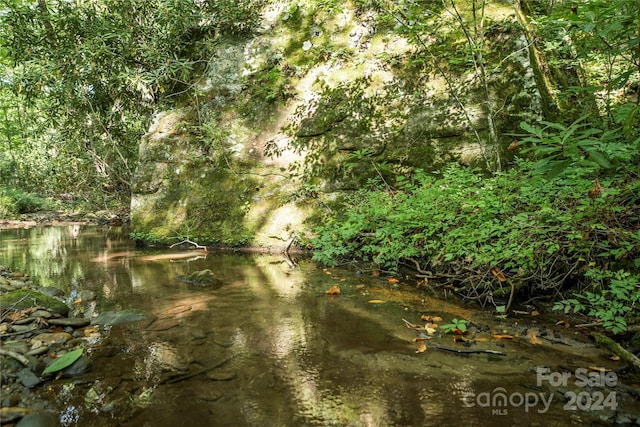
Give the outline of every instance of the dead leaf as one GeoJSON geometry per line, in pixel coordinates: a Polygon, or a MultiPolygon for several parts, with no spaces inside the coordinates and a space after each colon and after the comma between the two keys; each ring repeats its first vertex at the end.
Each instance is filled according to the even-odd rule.
{"type": "Polygon", "coordinates": [[[593,199],[600,197],[604,192],[604,189],[597,179],[593,180],[594,187],[588,192],[588,196],[593,199]]]}
{"type": "Polygon", "coordinates": [[[99,333],[98,330],[99,329],[95,326],[84,327],[83,332],[85,337],[89,337],[99,333]]]}
{"type": "Polygon", "coordinates": [[[364,289],[367,286],[363,284],[359,284],[354,287],[358,290],[364,289]]]}
{"type": "Polygon", "coordinates": [[[611,372],[611,370],[604,367],[589,366],[589,370],[590,369],[594,371],[601,372],[611,372]]]}
{"type": "Polygon", "coordinates": [[[609,359],[615,361],[620,361],[620,356],[616,355],[612,355],[609,359]]]}
{"type": "Polygon", "coordinates": [[[429,322],[439,322],[443,320],[440,316],[436,316],[422,315],[421,318],[421,320],[429,322]]]}
{"type": "Polygon", "coordinates": [[[514,139],[512,143],[506,148],[509,150],[513,150],[519,147],[519,143],[517,139],[514,139]]]}
{"type": "Polygon", "coordinates": [[[380,275],[380,271],[378,270],[373,270],[372,272],[372,276],[376,277],[380,275]]]}
{"type": "Polygon", "coordinates": [[[331,275],[332,275],[332,272],[331,272],[326,269],[323,270],[324,274],[331,275]]]}
{"type": "Polygon", "coordinates": [[[538,333],[540,332],[536,329],[530,329],[528,332],[527,336],[532,344],[534,345],[538,345],[542,344],[542,342],[538,337],[538,333]]]}
{"type": "Polygon", "coordinates": [[[495,339],[511,339],[515,338],[511,335],[505,334],[492,334],[492,338],[495,339]]]}
{"type": "Polygon", "coordinates": [[[536,310],[535,310],[531,312],[531,316],[536,317],[534,316],[538,316],[541,314],[536,310]]]}
{"type": "Polygon", "coordinates": [[[428,334],[432,335],[436,333],[437,331],[438,325],[433,323],[427,323],[425,326],[425,330],[428,334]]]}
{"type": "Polygon", "coordinates": [[[396,278],[392,278],[394,277],[387,279],[389,283],[390,283],[394,284],[399,282],[400,281],[396,278]]]}
{"type": "Polygon", "coordinates": [[[378,299],[372,299],[374,300],[369,300],[368,303],[373,304],[381,304],[386,302],[386,301],[378,299]]]}
{"type": "Polygon", "coordinates": [[[427,347],[425,343],[423,341],[418,347],[417,353],[421,353],[426,351],[427,349],[427,347]]]}
{"type": "Polygon", "coordinates": [[[497,267],[492,267],[490,271],[495,276],[497,280],[501,282],[505,282],[506,280],[506,278],[501,270],[497,267]]]}
{"type": "Polygon", "coordinates": [[[335,295],[340,294],[341,291],[339,285],[334,285],[328,289],[325,293],[325,294],[330,295],[335,295]]]}

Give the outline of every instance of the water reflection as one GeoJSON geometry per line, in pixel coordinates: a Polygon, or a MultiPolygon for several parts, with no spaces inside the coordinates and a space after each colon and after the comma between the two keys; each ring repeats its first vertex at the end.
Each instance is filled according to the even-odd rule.
{"type": "MultiPolygon", "coordinates": [[[[422,308],[407,297],[405,303],[367,304],[373,292],[392,295],[385,282],[375,278],[363,278],[345,270],[329,276],[304,259],[295,268],[278,256],[252,256],[186,253],[144,252],[135,248],[121,230],[69,226],[0,232],[0,263],[35,276],[39,282],[72,291],[91,290],[97,295],[96,310],[142,309],[150,315],[150,320],[104,328],[102,342],[92,350],[93,371],[77,382],[61,381],[50,384],[63,426],[102,426],[125,425],[171,426],[188,425],[269,426],[325,425],[348,426],[493,425],[567,425],[567,417],[559,403],[546,414],[516,412],[492,418],[490,408],[463,408],[463,394],[503,387],[515,392],[536,382],[530,368],[541,362],[524,352],[494,361],[486,356],[463,357],[435,352],[415,354],[414,333],[403,327],[402,317],[418,317],[422,308]],[[203,269],[211,269],[224,285],[216,289],[191,285],[178,278],[203,269]],[[326,296],[323,291],[338,282],[343,290],[340,296],[326,296]]],[[[443,308],[443,303],[435,301],[433,307],[443,308]]]]}

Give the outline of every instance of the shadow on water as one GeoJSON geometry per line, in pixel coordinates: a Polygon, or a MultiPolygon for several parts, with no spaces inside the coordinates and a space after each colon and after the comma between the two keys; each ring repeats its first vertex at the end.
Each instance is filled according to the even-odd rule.
{"type": "MultiPolygon", "coordinates": [[[[416,353],[415,333],[404,326],[403,318],[419,322],[422,312],[449,318],[457,316],[486,323],[493,321],[488,315],[417,293],[415,289],[393,288],[384,280],[336,268],[328,272],[301,258],[294,267],[277,255],[208,254],[205,258],[194,253],[166,258],[166,252],[143,252],[132,245],[123,230],[70,226],[1,231],[0,264],[28,273],[42,285],[59,287],[72,296],[89,289],[97,295],[96,307],[84,308],[87,315],[109,310],[141,309],[150,315],[148,320],[100,328],[100,337],[91,348],[92,371],[80,378],[52,381],[36,392],[48,395],[59,414],[63,426],[175,426],[208,425],[243,426],[445,426],[528,425],[563,426],[597,420],[597,415],[565,410],[562,392],[538,386],[536,368],[545,365],[561,371],[602,362],[602,353],[581,355],[541,349],[519,339],[504,343],[487,340],[475,345],[505,351],[506,357],[486,354],[460,355],[432,350],[416,353]],[[202,288],[179,279],[184,275],[210,268],[223,286],[202,288]],[[324,291],[336,283],[343,289],[340,295],[326,295],[324,291]],[[383,298],[385,302],[374,304],[369,301],[383,298]]],[[[446,336],[448,346],[457,345],[446,336]]]]}

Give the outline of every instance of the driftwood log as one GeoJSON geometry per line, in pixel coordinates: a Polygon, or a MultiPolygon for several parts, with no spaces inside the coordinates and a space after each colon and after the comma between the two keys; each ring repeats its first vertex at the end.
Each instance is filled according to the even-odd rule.
{"type": "Polygon", "coordinates": [[[607,349],[616,355],[620,357],[620,359],[632,366],[636,371],[640,372],[640,359],[632,353],[625,349],[618,343],[611,339],[601,334],[596,332],[592,332],[592,336],[598,345],[607,349]]]}

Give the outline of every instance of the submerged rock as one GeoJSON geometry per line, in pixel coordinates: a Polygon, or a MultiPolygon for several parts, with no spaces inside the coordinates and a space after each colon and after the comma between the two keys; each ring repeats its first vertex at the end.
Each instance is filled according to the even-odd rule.
{"type": "Polygon", "coordinates": [[[222,286],[222,282],[216,278],[213,272],[209,268],[204,270],[196,271],[186,276],[181,276],[180,279],[181,280],[196,286],[206,287],[213,286],[219,287],[222,286]]]}
{"type": "Polygon", "coordinates": [[[55,427],[59,425],[58,421],[55,416],[49,413],[45,412],[32,412],[20,420],[16,425],[16,427],[55,427]]]}
{"type": "Polygon", "coordinates": [[[91,324],[95,324],[102,325],[106,326],[138,321],[148,319],[148,315],[144,312],[140,310],[124,310],[120,311],[107,311],[100,314],[96,317],[91,320],[91,324]]]}

